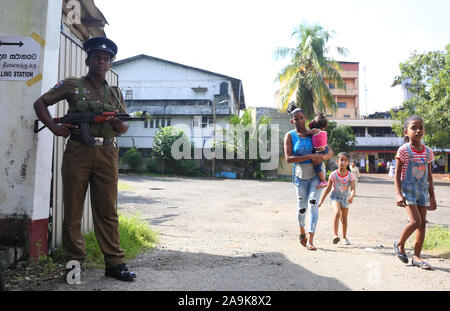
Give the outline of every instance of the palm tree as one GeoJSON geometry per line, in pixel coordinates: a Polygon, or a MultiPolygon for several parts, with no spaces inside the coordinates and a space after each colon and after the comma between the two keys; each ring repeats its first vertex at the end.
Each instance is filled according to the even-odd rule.
{"type": "MultiPolygon", "coordinates": [[[[281,70],[277,76],[276,80],[280,82],[280,99],[281,103],[280,107],[282,111],[286,111],[294,94],[295,94],[295,105],[303,109],[308,119],[312,118],[316,109],[320,112],[325,112],[327,107],[334,112],[336,109],[336,102],[327,85],[324,78],[333,83],[339,88],[346,89],[340,73],[342,70],[338,62],[324,55],[330,50],[326,45],[328,41],[334,34],[324,30],[321,26],[317,25],[310,26],[301,24],[298,28],[294,29],[291,37],[297,37],[299,43],[296,48],[277,48],[274,53],[275,58],[279,59],[282,58],[290,57],[290,63],[281,70]]],[[[345,56],[347,52],[345,48],[337,47],[337,54],[345,56]]]]}

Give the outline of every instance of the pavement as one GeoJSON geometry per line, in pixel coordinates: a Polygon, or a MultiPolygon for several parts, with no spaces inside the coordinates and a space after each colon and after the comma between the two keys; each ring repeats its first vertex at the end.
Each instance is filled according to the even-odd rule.
{"type": "MultiPolygon", "coordinates": [[[[384,174],[362,174],[362,181],[357,184],[357,196],[350,207],[348,225],[348,235],[351,245],[332,244],[332,211],[328,198],[320,209],[315,241],[316,251],[308,251],[299,244],[295,192],[293,184],[285,181],[271,181],[170,177],[150,177],[126,175],[119,175],[119,197],[119,212],[130,215],[137,213],[154,230],[158,232],[160,240],[155,248],[127,262],[128,267],[138,275],[134,282],[121,282],[104,276],[104,270],[89,270],[82,273],[81,285],[68,285],[62,280],[42,286],[39,290],[60,291],[335,291],[450,291],[450,261],[448,257],[423,252],[425,258],[434,268],[429,272],[411,265],[412,250],[408,247],[409,263],[404,265],[393,253],[392,248],[408,218],[404,209],[396,206],[393,179],[384,174]]],[[[428,213],[428,228],[437,225],[450,226],[450,180],[446,174],[435,177],[435,187],[438,209],[428,213]]]]}

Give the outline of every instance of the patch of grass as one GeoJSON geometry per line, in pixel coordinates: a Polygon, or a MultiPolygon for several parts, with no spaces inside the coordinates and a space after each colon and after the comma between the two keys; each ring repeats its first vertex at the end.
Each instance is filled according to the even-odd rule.
{"type": "MultiPolygon", "coordinates": [[[[119,223],[120,247],[125,253],[125,260],[134,258],[139,254],[154,247],[158,239],[157,233],[155,231],[151,230],[147,223],[141,220],[138,213],[130,216],[119,214],[119,223]]],[[[86,267],[99,268],[104,268],[104,264],[103,255],[97,242],[94,231],[92,231],[84,235],[87,256],[84,264],[86,267]]]]}
{"type": "Polygon", "coordinates": [[[435,255],[446,258],[450,258],[450,229],[437,225],[427,230],[423,247],[423,249],[431,251],[435,255]]]}
{"type": "MultiPolygon", "coordinates": [[[[437,225],[427,229],[423,246],[423,250],[425,250],[429,253],[435,256],[444,258],[449,259],[450,257],[450,230],[442,226],[437,225]]],[[[412,236],[407,243],[413,247],[414,247],[414,236],[412,236]]]]}
{"type": "MultiPolygon", "coordinates": [[[[63,279],[66,269],[67,259],[61,246],[49,256],[43,255],[34,260],[21,261],[13,267],[7,268],[0,260],[0,271],[3,277],[5,290],[32,290],[46,283],[63,279]]],[[[121,249],[125,252],[125,260],[131,259],[143,252],[154,247],[158,239],[157,235],[145,222],[140,219],[138,214],[127,216],[119,214],[119,223],[120,245],[121,249]]],[[[93,231],[83,235],[85,240],[87,257],[82,266],[82,269],[96,268],[100,269],[104,268],[103,255],[96,240],[94,232],[93,231]]]]}

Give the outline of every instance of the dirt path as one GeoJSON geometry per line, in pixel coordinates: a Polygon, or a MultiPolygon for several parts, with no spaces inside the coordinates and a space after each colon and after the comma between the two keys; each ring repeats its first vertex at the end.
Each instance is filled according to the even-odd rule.
{"type": "MultiPolygon", "coordinates": [[[[120,176],[120,184],[126,191],[119,192],[119,210],[130,215],[137,212],[160,234],[160,242],[156,249],[128,262],[128,266],[137,273],[137,279],[131,283],[120,282],[104,277],[102,270],[89,271],[82,276],[82,285],[68,286],[61,281],[46,290],[142,290],[146,291],[171,290],[183,291],[248,290],[254,291],[329,290],[450,290],[450,260],[432,257],[426,259],[434,267],[434,271],[425,271],[408,264],[403,264],[393,255],[392,247],[407,219],[405,212],[394,204],[393,181],[384,175],[363,175],[364,181],[358,184],[357,196],[350,208],[348,236],[353,245],[332,244],[331,218],[332,214],[329,202],[321,207],[315,241],[318,251],[308,251],[299,245],[294,186],[289,182],[208,179],[120,176]]],[[[435,185],[439,209],[428,214],[429,225],[440,224],[448,226],[450,222],[450,182],[442,180],[435,185]]]]}

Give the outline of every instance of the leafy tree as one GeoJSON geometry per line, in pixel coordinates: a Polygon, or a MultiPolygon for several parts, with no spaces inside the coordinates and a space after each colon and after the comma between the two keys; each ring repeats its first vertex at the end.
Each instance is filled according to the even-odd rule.
{"type": "Polygon", "coordinates": [[[137,169],[143,162],[143,158],[141,154],[137,149],[136,147],[133,147],[131,148],[125,152],[122,158],[123,162],[124,162],[129,165],[133,169],[137,169]]]}
{"type": "MultiPolygon", "coordinates": [[[[304,110],[308,120],[313,117],[316,109],[320,112],[325,112],[326,108],[336,111],[336,102],[327,85],[324,78],[332,82],[339,88],[345,89],[344,83],[340,74],[341,68],[338,62],[326,56],[329,50],[326,43],[335,33],[326,31],[319,25],[310,26],[301,24],[298,28],[294,30],[291,36],[297,38],[299,42],[295,48],[279,48],[275,50],[274,55],[276,59],[290,57],[290,63],[281,70],[277,76],[277,79],[280,83],[280,99],[282,107],[281,111],[286,111],[289,105],[291,98],[295,94],[295,101],[296,105],[304,110]]],[[[347,55],[346,49],[338,46],[336,49],[339,55],[347,55]]]]}
{"type": "Polygon", "coordinates": [[[157,158],[162,160],[163,166],[163,174],[166,166],[173,168],[176,166],[176,161],[173,157],[171,151],[172,146],[175,141],[185,136],[184,132],[180,129],[172,126],[168,126],[166,127],[161,127],[158,132],[154,138],[153,142],[152,155],[157,158]]]}
{"type": "Polygon", "coordinates": [[[337,126],[336,122],[332,121],[328,123],[327,131],[328,137],[328,145],[333,149],[335,156],[340,152],[349,152],[355,150],[356,143],[356,139],[354,135],[353,130],[348,126],[337,126]]]}
{"type": "MultiPolygon", "coordinates": [[[[227,130],[222,130],[222,134],[226,139],[217,143],[224,147],[224,153],[232,153],[234,159],[242,164],[244,171],[244,178],[249,178],[255,174],[261,177],[261,163],[267,160],[262,159],[260,152],[261,144],[263,143],[267,144],[271,139],[271,135],[270,128],[268,126],[271,120],[270,118],[263,116],[255,123],[252,117],[252,108],[246,108],[240,117],[237,115],[233,115],[227,120],[232,127],[232,133],[227,133],[227,130]],[[263,126],[267,126],[267,132],[263,134],[263,126]]],[[[278,149],[278,146],[274,147],[278,149]]]]}
{"type": "MultiPolygon", "coordinates": [[[[450,44],[447,44],[445,51],[434,51],[423,53],[413,52],[407,61],[400,64],[401,75],[395,77],[392,86],[400,85],[403,82],[408,81],[408,91],[413,95],[412,98],[405,100],[401,108],[392,110],[393,118],[403,122],[409,116],[415,114],[420,116],[424,119],[425,133],[424,140],[427,145],[442,149],[447,148],[450,144],[450,99],[449,95],[450,87],[450,57],[449,59],[450,44]]],[[[403,125],[392,127],[399,137],[404,136],[403,129],[403,125]]]]}

